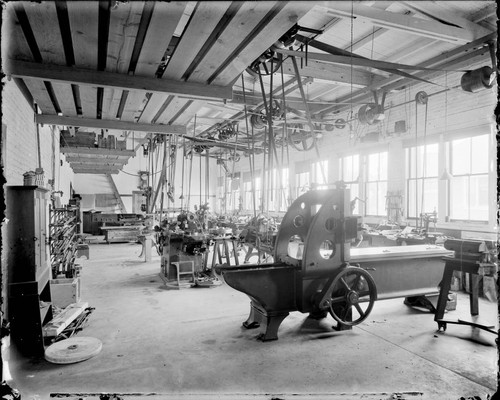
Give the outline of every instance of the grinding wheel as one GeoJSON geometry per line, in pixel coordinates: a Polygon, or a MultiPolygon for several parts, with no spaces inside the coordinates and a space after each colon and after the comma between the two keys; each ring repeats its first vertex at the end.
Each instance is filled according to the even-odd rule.
{"type": "Polygon", "coordinates": [[[99,339],[90,337],[75,337],[67,339],[55,343],[49,346],[45,351],[45,359],[50,362],[58,364],[69,364],[83,361],[93,357],[101,351],[102,347],[102,343],[99,339]]]}

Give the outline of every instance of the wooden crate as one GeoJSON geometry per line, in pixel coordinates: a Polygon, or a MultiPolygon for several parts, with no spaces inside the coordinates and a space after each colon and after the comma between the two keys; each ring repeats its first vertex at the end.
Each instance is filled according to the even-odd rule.
{"type": "Polygon", "coordinates": [[[50,287],[52,304],[57,307],[61,308],[65,308],[69,305],[74,303],[78,303],[80,299],[80,281],[78,277],[76,278],[72,278],[56,279],[50,280],[50,287]]]}

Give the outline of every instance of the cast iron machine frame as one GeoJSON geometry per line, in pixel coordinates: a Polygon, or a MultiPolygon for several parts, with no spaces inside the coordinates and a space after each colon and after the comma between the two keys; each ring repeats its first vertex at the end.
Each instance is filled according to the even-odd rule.
{"type": "Polygon", "coordinates": [[[274,256],[275,263],[256,265],[248,265],[233,267],[217,266],[216,271],[228,285],[248,295],[251,300],[250,315],[242,325],[249,329],[263,325],[264,331],[258,336],[261,341],[276,340],[280,323],[293,311],[307,313],[316,318],[326,317],[328,311],[337,322],[337,330],[349,329],[365,320],[370,312],[377,297],[377,292],[374,280],[366,270],[349,264],[351,240],[356,238],[357,218],[351,215],[349,190],[345,189],[312,190],[297,198],[289,208],[282,221],[277,235],[274,256]],[[291,251],[293,243],[295,247],[295,252],[291,251]]]}

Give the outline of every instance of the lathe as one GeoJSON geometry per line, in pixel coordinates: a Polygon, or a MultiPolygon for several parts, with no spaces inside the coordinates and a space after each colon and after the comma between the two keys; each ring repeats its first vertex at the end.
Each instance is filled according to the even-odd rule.
{"type": "Polygon", "coordinates": [[[250,329],[259,327],[263,328],[258,338],[263,341],[276,340],[280,323],[293,311],[308,313],[314,318],[324,318],[329,313],[337,323],[334,328],[340,330],[348,329],[366,320],[378,298],[384,299],[398,297],[435,295],[439,293],[438,286],[443,273],[444,264],[440,258],[453,253],[438,246],[407,246],[407,251],[402,247],[379,248],[370,249],[351,249],[351,242],[356,238],[358,218],[351,216],[349,190],[344,189],[311,190],[295,200],[283,218],[276,239],[273,263],[257,265],[217,266],[215,270],[229,286],[250,296],[250,314],[243,327],[250,329]],[[353,257],[352,250],[359,252],[353,257]]]}

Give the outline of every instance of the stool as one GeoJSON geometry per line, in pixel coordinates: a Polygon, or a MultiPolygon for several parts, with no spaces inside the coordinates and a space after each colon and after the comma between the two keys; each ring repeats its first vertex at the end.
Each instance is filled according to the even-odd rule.
{"type": "Polygon", "coordinates": [[[223,260],[227,265],[231,265],[231,256],[234,257],[236,267],[239,265],[237,250],[237,244],[235,239],[229,238],[215,238],[213,252],[212,263],[211,267],[214,268],[218,257],[219,264],[223,264],[223,260]],[[229,243],[233,244],[232,245],[232,249],[229,248],[229,243]],[[222,252],[220,251],[222,246],[222,252]]]}
{"type": "Polygon", "coordinates": [[[89,245],[85,244],[78,244],[77,247],[77,258],[78,258],[82,256],[86,256],[87,259],[89,259],[89,245]]]}
{"type": "Polygon", "coordinates": [[[182,287],[189,287],[190,283],[186,282],[182,282],[181,276],[191,276],[191,283],[195,283],[195,276],[194,261],[179,261],[177,262],[171,262],[170,265],[175,266],[176,272],[176,280],[178,281],[173,283],[175,287],[179,289],[182,287]]]}
{"type": "Polygon", "coordinates": [[[497,333],[494,329],[494,325],[487,325],[479,323],[476,321],[469,321],[461,319],[455,320],[447,320],[443,319],[449,292],[451,287],[451,282],[454,271],[461,271],[469,274],[471,283],[471,288],[469,296],[470,302],[470,313],[473,318],[479,315],[478,293],[479,291],[478,285],[479,279],[478,275],[482,274],[482,264],[478,262],[465,261],[450,257],[444,257],[445,265],[435,316],[434,320],[438,323],[438,330],[446,330],[447,324],[454,324],[467,325],[488,331],[492,333],[497,333]]]}

